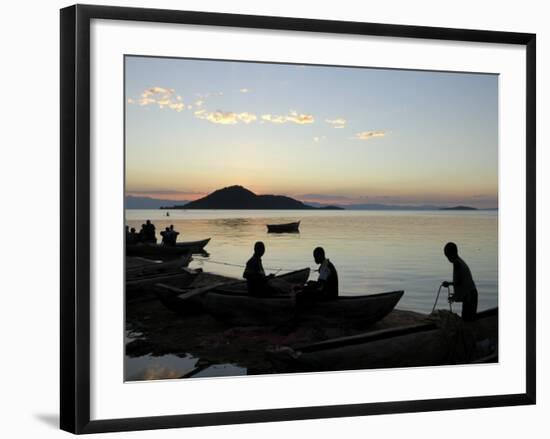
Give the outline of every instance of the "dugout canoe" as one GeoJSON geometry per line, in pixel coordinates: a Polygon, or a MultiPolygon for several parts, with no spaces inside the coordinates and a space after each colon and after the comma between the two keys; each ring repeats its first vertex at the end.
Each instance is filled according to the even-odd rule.
{"type": "Polygon", "coordinates": [[[206,312],[227,323],[237,326],[276,325],[285,324],[293,321],[302,324],[326,325],[333,324],[340,326],[359,328],[367,327],[377,322],[391,312],[404,294],[403,290],[376,294],[357,296],[340,296],[335,300],[310,302],[297,306],[294,295],[280,295],[256,297],[245,294],[237,294],[220,291],[213,291],[202,298],[202,304],[206,312]]]}
{"type": "MultiPolygon", "coordinates": [[[[195,291],[202,290],[197,294],[193,294],[193,290],[184,290],[180,287],[160,282],[154,286],[154,290],[157,297],[166,307],[174,312],[185,315],[194,314],[205,311],[204,304],[208,295],[215,293],[229,296],[234,295],[242,297],[250,297],[247,292],[247,286],[246,281],[236,281],[234,282],[228,282],[198,289],[195,291]]],[[[289,290],[296,285],[303,285],[309,277],[310,272],[309,268],[299,270],[276,276],[268,282],[289,290]]],[[[290,296],[286,295],[284,296],[288,302],[290,296]]]]}
{"type": "Polygon", "coordinates": [[[493,362],[498,361],[498,308],[493,308],[479,313],[473,321],[465,322],[455,314],[445,312],[450,319],[446,325],[435,322],[368,332],[348,337],[343,337],[295,347],[281,347],[267,351],[276,370],[290,372],[327,371],[399,367],[432,366],[439,365],[493,362]]]}
{"type": "Polygon", "coordinates": [[[185,253],[177,258],[166,262],[148,260],[143,258],[129,257],[126,258],[126,282],[152,278],[156,276],[160,276],[168,274],[181,272],[182,269],[188,266],[192,258],[191,253],[185,253]]]}
{"type": "Polygon", "coordinates": [[[187,253],[195,254],[204,252],[204,248],[209,242],[211,238],[208,238],[203,240],[183,242],[179,242],[174,246],[168,246],[160,244],[147,244],[143,243],[126,246],[126,256],[137,256],[162,259],[168,259],[177,257],[187,253]]]}
{"type": "Polygon", "coordinates": [[[268,233],[295,233],[299,232],[299,229],[300,221],[296,222],[281,224],[266,224],[268,233]]]}
{"type": "Polygon", "coordinates": [[[165,274],[165,273],[150,276],[131,280],[127,280],[125,285],[126,299],[131,300],[139,299],[147,300],[155,298],[155,285],[161,283],[175,287],[180,289],[189,287],[195,279],[199,273],[193,270],[184,268],[179,271],[165,274]]]}

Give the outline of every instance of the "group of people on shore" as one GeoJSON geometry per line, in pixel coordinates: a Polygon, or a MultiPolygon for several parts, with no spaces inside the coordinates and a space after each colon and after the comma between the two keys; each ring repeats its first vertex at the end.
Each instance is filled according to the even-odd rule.
{"type": "MultiPolygon", "coordinates": [[[[455,302],[462,303],[462,318],[467,321],[473,319],[477,313],[478,295],[477,288],[473,279],[470,269],[464,260],[459,256],[457,244],[450,242],[444,246],[444,254],[453,266],[453,281],[443,281],[442,286],[447,288],[453,286],[453,293],[449,297],[449,303],[455,302]]],[[[337,271],[334,264],[327,258],[323,247],[316,247],[313,252],[314,262],[319,265],[317,281],[310,281],[296,292],[297,302],[323,300],[336,300],[339,294],[337,271]]],[[[266,275],[262,262],[262,257],[265,253],[265,246],[263,242],[259,241],[254,244],[254,255],[247,261],[243,276],[247,281],[248,293],[255,296],[266,296],[279,294],[278,289],[269,283],[274,274],[266,275]]]]}
{"type": "MultiPolygon", "coordinates": [[[[156,227],[150,220],[146,220],[138,233],[135,228],[131,228],[127,225],[125,226],[126,232],[126,245],[132,245],[140,243],[153,244],[157,244],[156,227]]],[[[163,245],[170,246],[175,246],[179,232],[175,230],[173,225],[168,226],[165,230],[160,232],[162,239],[161,241],[163,245]]]]}

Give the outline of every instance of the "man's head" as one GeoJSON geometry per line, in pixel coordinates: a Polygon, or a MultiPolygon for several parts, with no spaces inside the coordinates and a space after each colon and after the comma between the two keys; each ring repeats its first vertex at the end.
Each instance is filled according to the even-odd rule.
{"type": "Polygon", "coordinates": [[[169,229],[172,230],[174,229],[174,226],[172,225],[170,225],[169,229]]]}
{"type": "Polygon", "coordinates": [[[166,227],[165,230],[165,231],[169,232],[167,231],[170,231],[170,228],[168,227],[166,227]]]}
{"type": "Polygon", "coordinates": [[[317,264],[321,264],[325,259],[325,253],[323,248],[321,247],[316,247],[313,252],[314,259],[317,264]]]}
{"type": "Polygon", "coordinates": [[[456,261],[458,257],[458,250],[457,245],[453,242],[449,242],[445,245],[444,249],[444,253],[448,260],[452,263],[456,261]]]}
{"type": "Polygon", "coordinates": [[[264,255],[265,251],[265,246],[263,242],[259,241],[255,243],[254,248],[254,254],[261,257],[262,256],[264,255]]]}
{"type": "Polygon", "coordinates": [[[146,224],[148,225],[152,223],[151,222],[148,218],[148,220],[146,220],[146,224]]]}
{"type": "Polygon", "coordinates": [[[135,233],[136,231],[136,230],[133,226],[130,230],[131,233],[135,233]]]}

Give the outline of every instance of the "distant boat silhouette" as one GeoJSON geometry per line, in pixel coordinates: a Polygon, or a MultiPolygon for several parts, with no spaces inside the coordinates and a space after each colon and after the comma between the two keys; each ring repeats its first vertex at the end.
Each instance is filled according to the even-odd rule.
{"type": "Polygon", "coordinates": [[[298,233],[299,229],[300,221],[296,222],[281,224],[267,224],[268,233],[298,233]]]}

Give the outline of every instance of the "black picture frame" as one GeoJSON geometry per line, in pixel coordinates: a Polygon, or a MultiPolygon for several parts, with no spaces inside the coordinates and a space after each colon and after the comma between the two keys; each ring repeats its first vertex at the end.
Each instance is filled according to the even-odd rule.
{"type": "Polygon", "coordinates": [[[62,429],[76,434],[198,426],[310,419],[328,417],[340,417],[535,404],[536,398],[536,243],[536,43],[536,34],[352,22],[167,10],[79,5],[61,9],[60,31],[61,139],[61,246],[60,399],[60,425],[62,429]],[[521,45],[526,47],[526,157],[527,161],[526,232],[526,393],[503,395],[324,406],[213,413],[189,414],[120,419],[90,420],[90,133],[90,23],[91,19],[123,20],[280,30],[411,38],[521,45]]]}

